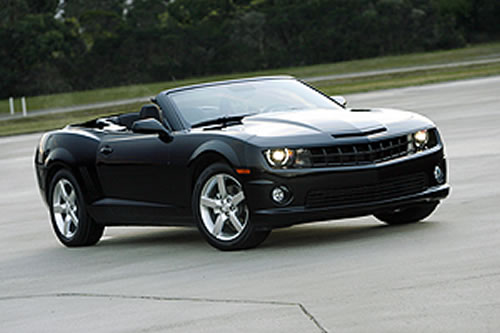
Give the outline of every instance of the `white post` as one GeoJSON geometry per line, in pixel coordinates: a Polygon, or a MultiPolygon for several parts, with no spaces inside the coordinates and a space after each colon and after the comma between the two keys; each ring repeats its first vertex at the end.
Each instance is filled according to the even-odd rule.
{"type": "Polygon", "coordinates": [[[9,98],[10,114],[13,115],[14,115],[15,110],[14,109],[14,98],[12,97],[9,98]]]}
{"type": "Polygon", "coordinates": [[[27,115],[26,100],[27,99],[23,96],[21,99],[22,107],[22,111],[23,117],[26,117],[27,115]]]}

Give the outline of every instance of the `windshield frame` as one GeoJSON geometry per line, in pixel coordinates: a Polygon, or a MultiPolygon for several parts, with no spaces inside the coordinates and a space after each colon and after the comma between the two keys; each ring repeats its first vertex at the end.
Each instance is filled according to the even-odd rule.
{"type": "MultiPolygon", "coordinates": [[[[288,81],[294,81],[305,86],[323,97],[329,102],[331,102],[332,109],[338,109],[339,111],[345,109],[345,107],[321,91],[301,80],[299,80],[291,76],[273,76],[269,77],[260,77],[250,78],[231,80],[211,82],[175,88],[163,91],[157,97],[158,101],[161,101],[165,99],[165,104],[168,104],[168,109],[173,109],[177,119],[181,122],[184,129],[190,129],[200,121],[191,122],[187,120],[183,113],[179,108],[173,98],[173,95],[179,92],[183,92],[211,87],[224,86],[228,86],[233,84],[244,83],[285,80],[288,81]]],[[[228,117],[239,116],[240,114],[219,114],[218,116],[214,116],[213,119],[228,116],[228,117]]],[[[242,111],[241,116],[247,116],[248,112],[242,111]]],[[[255,114],[257,115],[265,113],[259,111],[255,114]]],[[[211,119],[208,118],[201,120],[203,122],[211,119]]],[[[285,111],[285,110],[279,110],[276,112],[285,111]]],[[[294,110],[292,108],[286,110],[294,110]]]]}

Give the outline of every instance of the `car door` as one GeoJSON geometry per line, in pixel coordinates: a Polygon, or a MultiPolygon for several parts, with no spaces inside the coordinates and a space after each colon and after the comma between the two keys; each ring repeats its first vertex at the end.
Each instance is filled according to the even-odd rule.
{"type": "Polygon", "coordinates": [[[176,208],[170,202],[169,196],[165,194],[172,190],[170,186],[170,149],[172,142],[164,141],[156,134],[141,134],[129,132],[108,134],[104,137],[97,150],[96,163],[98,175],[105,198],[99,202],[107,209],[109,223],[124,224],[135,224],[168,223],[168,218],[176,215],[176,208]]]}

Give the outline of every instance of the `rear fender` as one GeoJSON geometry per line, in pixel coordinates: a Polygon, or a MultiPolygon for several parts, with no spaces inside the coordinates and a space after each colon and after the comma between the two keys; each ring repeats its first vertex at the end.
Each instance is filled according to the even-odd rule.
{"type": "Polygon", "coordinates": [[[99,197],[99,188],[90,175],[88,165],[94,161],[90,160],[78,160],[70,151],[63,147],[58,147],[51,151],[50,152],[43,163],[46,171],[46,176],[45,180],[46,188],[46,199],[48,199],[48,193],[52,177],[61,169],[67,169],[72,173],[78,182],[84,197],[85,202],[89,204],[99,197]]]}

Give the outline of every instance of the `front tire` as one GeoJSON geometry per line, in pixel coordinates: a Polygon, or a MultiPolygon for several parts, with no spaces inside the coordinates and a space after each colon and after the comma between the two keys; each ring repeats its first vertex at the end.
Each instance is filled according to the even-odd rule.
{"type": "Polygon", "coordinates": [[[439,202],[433,202],[431,203],[421,204],[403,208],[397,209],[390,211],[381,212],[373,215],[378,219],[390,225],[395,225],[408,224],[418,222],[426,218],[431,215],[436,208],[439,202]]]}
{"type": "Polygon", "coordinates": [[[61,243],[68,247],[87,246],[96,244],[100,239],[104,231],[104,226],[98,224],[87,214],[80,186],[74,177],[68,170],[62,169],[55,174],[50,183],[48,195],[51,219],[54,232],[61,243]]]}
{"type": "Polygon", "coordinates": [[[221,163],[217,163],[210,166],[201,173],[197,180],[194,188],[192,200],[193,210],[197,223],[198,228],[206,240],[213,246],[221,250],[231,250],[246,249],[255,247],[264,241],[270,233],[270,230],[257,230],[251,221],[249,208],[246,203],[244,190],[239,180],[232,170],[228,165],[221,163]]]}

